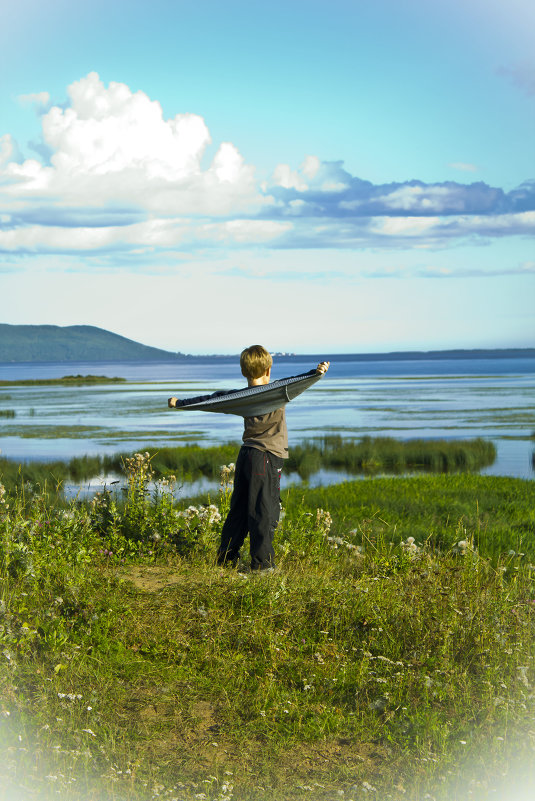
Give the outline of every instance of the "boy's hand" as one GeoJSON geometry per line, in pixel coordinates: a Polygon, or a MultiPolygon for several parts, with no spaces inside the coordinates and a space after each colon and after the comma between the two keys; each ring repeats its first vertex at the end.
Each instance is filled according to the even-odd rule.
{"type": "Polygon", "coordinates": [[[324,374],[329,369],[330,363],[329,361],[324,361],[317,365],[316,371],[321,373],[324,374]]]}
{"type": "Polygon", "coordinates": [[[175,408],[178,399],[176,397],[172,397],[168,399],[168,407],[171,408],[175,408]]]}

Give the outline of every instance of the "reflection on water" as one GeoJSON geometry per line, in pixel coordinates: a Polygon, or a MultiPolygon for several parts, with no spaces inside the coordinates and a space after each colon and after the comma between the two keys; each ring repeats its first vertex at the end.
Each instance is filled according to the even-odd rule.
{"type": "MultiPolygon", "coordinates": [[[[81,500],[93,497],[96,493],[107,490],[120,496],[126,490],[126,482],[123,476],[109,475],[99,476],[83,482],[64,482],[63,489],[64,496],[69,500],[77,498],[81,500]]],[[[220,484],[218,480],[201,477],[192,481],[182,483],[178,482],[173,492],[174,497],[179,500],[195,497],[201,495],[210,494],[214,497],[219,494],[220,484]]],[[[364,476],[355,476],[343,471],[319,470],[307,480],[306,485],[310,487],[326,486],[350,480],[355,480],[364,476]]],[[[283,473],[281,480],[281,490],[302,484],[302,480],[296,472],[287,475],[283,473]]],[[[152,482],[147,485],[150,493],[155,493],[161,491],[156,483],[152,482]]]]}

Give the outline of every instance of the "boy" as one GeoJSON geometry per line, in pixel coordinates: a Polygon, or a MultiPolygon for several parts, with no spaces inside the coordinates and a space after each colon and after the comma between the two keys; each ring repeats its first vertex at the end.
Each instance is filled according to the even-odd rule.
{"type": "MultiPolygon", "coordinates": [[[[244,419],[243,444],[237,458],[233,490],[229,512],[223,527],[217,559],[219,565],[229,564],[236,565],[239,559],[239,553],[248,532],[250,537],[251,570],[274,569],[273,535],[280,516],[280,477],[284,459],[288,457],[288,439],[285,415],[285,403],[291,398],[287,391],[281,396],[281,406],[277,407],[278,401],[266,403],[252,403],[248,400],[244,407],[239,402],[240,390],[181,400],[174,397],[168,399],[168,407],[210,410],[243,415],[244,419]],[[208,406],[222,397],[226,399],[227,407],[202,406],[206,401],[208,406]],[[274,410],[261,413],[266,406],[274,410]]],[[[258,344],[243,350],[240,356],[241,373],[247,378],[249,388],[260,387],[270,382],[272,358],[266,349],[258,344]]],[[[305,389],[316,374],[323,375],[329,368],[329,362],[325,361],[308,373],[274,383],[273,387],[301,381],[298,393],[291,392],[292,397],[305,389]]]]}
{"type": "MultiPolygon", "coordinates": [[[[263,415],[244,418],[243,444],[237,457],[233,490],[229,512],[222,530],[221,540],[217,555],[218,564],[237,564],[241,547],[248,532],[250,537],[251,570],[273,569],[275,565],[273,542],[274,532],[279,520],[280,510],[280,480],[284,459],[288,457],[288,438],[285,415],[285,405],[278,409],[263,415]]],[[[243,350],[240,357],[241,374],[247,379],[249,387],[264,385],[270,382],[272,358],[266,349],[259,345],[254,345],[243,350]]],[[[316,371],[324,374],[329,369],[329,362],[321,362],[316,371]]]]}

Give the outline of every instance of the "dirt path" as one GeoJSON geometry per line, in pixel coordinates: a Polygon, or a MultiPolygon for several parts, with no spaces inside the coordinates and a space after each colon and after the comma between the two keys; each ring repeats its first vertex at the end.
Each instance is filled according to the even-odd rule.
{"type": "Polygon", "coordinates": [[[130,581],[136,588],[148,592],[156,592],[160,590],[181,583],[181,577],[178,571],[164,566],[152,565],[133,565],[121,569],[118,574],[120,578],[130,581]]]}

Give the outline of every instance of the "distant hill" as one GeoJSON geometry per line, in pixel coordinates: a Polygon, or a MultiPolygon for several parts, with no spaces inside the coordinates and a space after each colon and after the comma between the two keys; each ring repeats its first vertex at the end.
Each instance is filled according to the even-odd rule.
{"type": "MultiPolygon", "coordinates": [[[[91,326],[18,325],[0,324],[0,363],[21,362],[66,362],[145,361],[195,360],[218,359],[235,362],[240,356],[215,354],[196,356],[179,352],[171,352],[147,346],[97,327],[91,326]]],[[[462,349],[435,351],[415,351],[382,353],[348,354],[321,353],[309,355],[284,353],[273,354],[277,359],[291,361],[309,359],[313,362],[327,357],[334,361],[386,361],[435,359],[535,358],[535,348],[518,348],[514,349],[462,349]]]]}
{"type": "Polygon", "coordinates": [[[96,327],[80,325],[63,327],[51,325],[16,325],[0,324],[0,363],[13,362],[69,362],[92,361],[159,361],[183,358],[183,354],[170,352],[143,345],[124,337],[96,327]]]}

